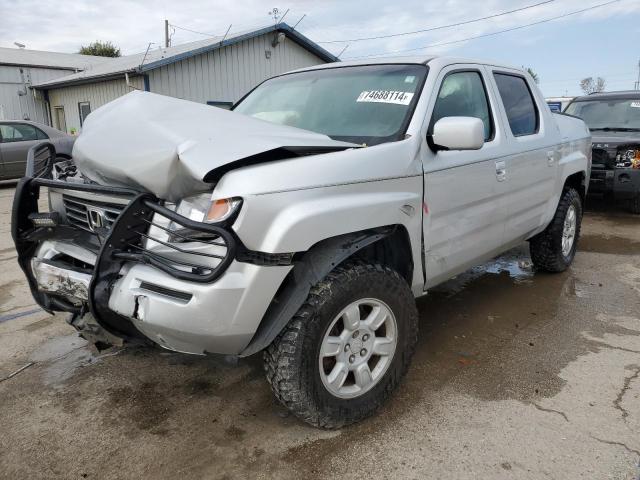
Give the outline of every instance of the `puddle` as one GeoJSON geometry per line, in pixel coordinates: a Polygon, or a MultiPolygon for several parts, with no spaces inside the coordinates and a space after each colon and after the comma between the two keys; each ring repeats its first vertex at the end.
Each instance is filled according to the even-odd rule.
{"type": "Polygon", "coordinates": [[[583,283],[572,277],[567,283],[567,290],[568,294],[580,298],[587,298],[590,296],[587,285],[583,283]]]}
{"type": "Polygon", "coordinates": [[[70,335],[53,338],[42,344],[35,350],[32,353],[29,360],[40,363],[41,362],[51,361],[67,355],[73,351],[88,345],[89,344],[75,333],[70,335]]]}
{"type": "Polygon", "coordinates": [[[72,351],[55,361],[50,365],[45,368],[43,376],[44,384],[48,386],[59,386],[74,375],[77,370],[98,361],[98,360],[89,349],[83,347],[72,351]]]}
{"type": "Polygon", "coordinates": [[[527,284],[532,282],[535,273],[527,251],[526,245],[512,250],[484,264],[474,267],[444,283],[429,290],[430,293],[434,293],[443,294],[451,296],[459,293],[465,289],[469,284],[478,280],[482,277],[488,274],[492,276],[506,275],[515,284],[527,284]]]}
{"type": "Polygon", "coordinates": [[[596,235],[582,235],[579,240],[578,250],[589,252],[610,254],[627,255],[635,255],[640,254],[640,241],[636,241],[623,237],[618,236],[596,235]]]}
{"type": "Polygon", "coordinates": [[[530,283],[534,275],[533,264],[529,258],[524,258],[520,255],[513,254],[511,255],[503,256],[481,267],[476,267],[488,273],[499,274],[506,271],[515,283],[530,283]]]}
{"type": "Polygon", "coordinates": [[[619,265],[617,269],[620,274],[619,278],[621,282],[629,286],[634,289],[640,294],[640,268],[639,268],[632,264],[623,264],[619,265]]]}
{"type": "Polygon", "coordinates": [[[17,287],[22,287],[24,282],[21,280],[13,280],[0,285],[0,306],[4,306],[10,302],[15,296],[14,293],[14,289],[17,287]]]}
{"type": "Polygon", "coordinates": [[[428,295],[418,300],[420,319],[419,341],[412,368],[412,372],[429,372],[429,381],[424,381],[421,373],[414,377],[416,381],[411,388],[417,397],[423,396],[425,391],[434,391],[444,387],[456,385],[467,394],[485,400],[517,399],[523,401],[553,395],[562,389],[563,381],[553,374],[574,357],[576,351],[559,348],[551,355],[542,353],[549,349],[550,340],[541,341],[541,337],[548,336],[556,341],[558,328],[563,324],[558,318],[560,305],[577,297],[582,298],[591,295],[591,285],[574,281],[571,273],[553,275],[536,273],[531,263],[526,244],[522,245],[431,290],[428,295]]]}
{"type": "Polygon", "coordinates": [[[44,343],[31,353],[29,360],[36,363],[47,363],[44,369],[43,378],[45,385],[59,385],[74,375],[77,370],[82,367],[98,361],[98,359],[89,348],[88,342],[74,334],[65,336],[53,338],[44,343]]]}

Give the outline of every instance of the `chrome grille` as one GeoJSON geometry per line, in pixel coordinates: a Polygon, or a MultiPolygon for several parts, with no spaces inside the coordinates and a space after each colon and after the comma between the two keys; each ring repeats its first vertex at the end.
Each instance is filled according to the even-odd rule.
{"type": "Polygon", "coordinates": [[[91,232],[101,229],[109,230],[125,206],[116,204],[83,199],[67,195],[63,195],[63,203],[67,220],[69,224],[91,232]]]}

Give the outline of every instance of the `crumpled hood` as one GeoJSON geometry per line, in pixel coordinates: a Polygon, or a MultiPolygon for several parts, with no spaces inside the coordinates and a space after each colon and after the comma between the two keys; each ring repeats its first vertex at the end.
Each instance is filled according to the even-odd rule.
{"type": "Polygon", "coordinates": [[[80,172],[87,178],[101,184],[133,187],[148,191],[160,198],[175,201],[189,194],[206,190],[227,171],[246,165],[310,154],[344,150],[358,145],[333,140],[327,136],[301,129],[271,123],[211,106],[146,92],[134,91],[92,112],[84,123],[82,132],[73,147],[73,158],[80,172]]]}

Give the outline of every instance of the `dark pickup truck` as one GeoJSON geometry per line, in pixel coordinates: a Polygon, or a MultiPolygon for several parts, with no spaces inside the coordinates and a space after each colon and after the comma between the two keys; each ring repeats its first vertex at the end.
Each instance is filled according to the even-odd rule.
{"type": "Polygon", "coordinates": [[[592,166],[589,189],[589,194],[599,194],[612,201],[625,203],[634,214],[640,214],[640,91],[622,91],[618,92],[598,93],[576,98],[567,107],[564,113],[580,117],[586,122],[592,133],[592,166]]]}

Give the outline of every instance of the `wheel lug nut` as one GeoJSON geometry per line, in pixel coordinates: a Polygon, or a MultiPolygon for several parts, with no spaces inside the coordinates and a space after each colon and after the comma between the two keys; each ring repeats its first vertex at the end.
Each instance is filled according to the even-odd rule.
{"type": "Polygon", "coordinates": [[[353,338],[357,338],[359,334],[359,331],[357,330],[354,332],[353,332],[352,336],[353,338]]]}
{"type": "Polygon", "coordinates": [[[369,339],[369,335],[368,334],[364,334],[362,339],[363,341],[367,341],[369,339]]]}
{"type": "Polygon", "coordinates": [[[344,348],[345,353],[346,352],[349,351],[350,347],[350,344],[346,344],[344,348]]]}
{"type": "Polygon", "coordinates": [[[361,348],[360,354],[361,356],[365,356],[367,354],[367,350],[363,348],[362,350],[361,348]]]}
{"type": "Polygon", "coordinates": [[[351,363],[353,363],[354,362],[356,357],[354,357],[356,356],[352,354],[351,356],[350,354],[349,361],[351,363]]]}

